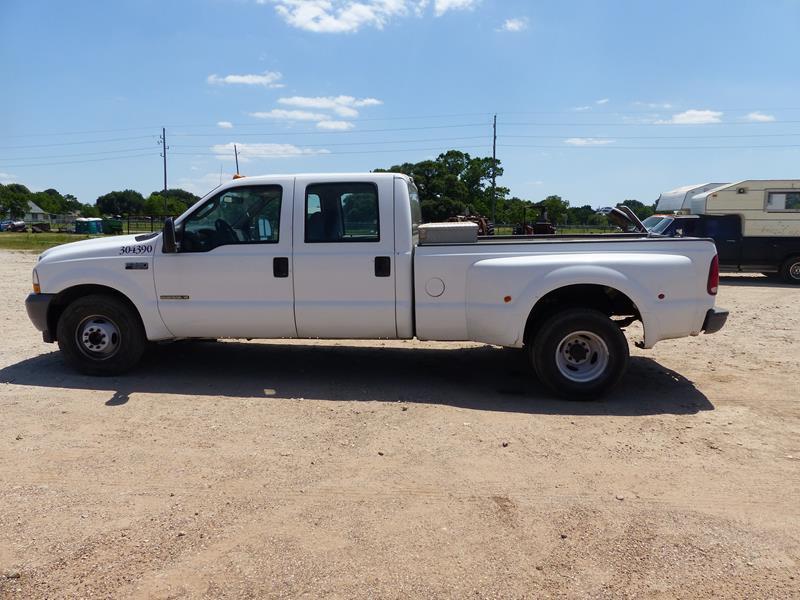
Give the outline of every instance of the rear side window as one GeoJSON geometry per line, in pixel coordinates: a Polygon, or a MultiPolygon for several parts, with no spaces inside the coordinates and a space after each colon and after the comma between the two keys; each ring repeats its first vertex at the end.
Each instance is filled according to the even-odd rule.
{"type": "Polygon", "coordinates": [[[768,192],[766,210],[771,211],[800,211],[800,191],[783,191],[779,192],[768,192]]]}
{"type": "Polygon", "coordinates": [[[412,183],[408,181],[408,188],[410,201],[412,224],[412,236],[418,236],[418,229],[422,220],[421,207],[417,187],[412,183]]]}
{"type": "Polygon", "coordinates": [[[380,238],[378,198],[377,186],[372,183],[326,183],[309,185],[306,189],[305,212],[305,242],[310,243],[367,242],[378,242],[380,238]]]}

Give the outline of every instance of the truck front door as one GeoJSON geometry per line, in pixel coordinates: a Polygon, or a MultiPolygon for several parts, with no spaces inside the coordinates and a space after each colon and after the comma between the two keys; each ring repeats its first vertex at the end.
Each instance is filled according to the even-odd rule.
{"type": "Polygon", "coordinates": [[[219,192],[206,201],[181,222],[178,228],[180,247],[177,253],[165,254],[156,250],[154,273],[159,311],[166,326],[177,337],[295,337],[291,263],[291,227],[293,180],[288,179],[267,185],[237,186],[219,192]]]}
{"type": "Polygon", "coordinates": [[[342,338],[397,338],[395,314],[395,258],[393,216],[394,191],[392,178],[384,178],[374,181],[354,180],[350,182],[323,178],[298,178],[295,185],[294,244],[293,263],[297,333],[299,337],[342,338]]]}
{"type": "Polygon", "coordinates": [[[730,215],[716,216],[710,215],[702,217],[703,223],[704,235],[713,239],[717,249],[720,265],[729,269],[738,269],[740,264],[742,249],[742,233],[741,220],[738,215],[730,215]]]}

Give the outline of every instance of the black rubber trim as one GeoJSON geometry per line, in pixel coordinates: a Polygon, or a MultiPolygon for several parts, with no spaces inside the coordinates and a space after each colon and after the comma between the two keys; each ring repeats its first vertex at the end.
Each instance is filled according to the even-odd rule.
{"type": "Polygon", "coordinates": [[[152,233],[146,234],[142,234],[135,237],[135,241],[139,242],[144,241],[155,238],[155,237],[159,235],[160,232],[154,232],[152,233]]]}
{"type": "Polygon", "coordinates": [[[50,305],[56,294],[32,294],[28,295],[25,301],[26,310],[30,320],[37,329],[43,333],[43,338],[45,342],[50,342],[55,341],[48,330],[48,325],[47,318],[50,305]]]}
{"type": "Polygon", "coordinates": [[[729,310],[713,308],[707,311],[702,330],[707,334],[718,332],[725,324],[729,314],[729,310]]]}

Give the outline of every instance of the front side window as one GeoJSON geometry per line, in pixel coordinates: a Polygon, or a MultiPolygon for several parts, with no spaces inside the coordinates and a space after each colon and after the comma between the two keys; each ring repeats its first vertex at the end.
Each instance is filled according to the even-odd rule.
{"type": "Polygon", "coordinates": [[[371,183],[326,183],[308,185],[306,189],[305,215],[305,242],[310,243],[365,242],[376,242],[380,240],[377,186],[371,183]]]}
{"type": "Polygon", "coordinates": [[[278,186],[237,187],[226,190],[218,194],[205,203],[181,223],[181,252],[206,252],[223,245],[266,243],[278,243],[279,234],[282,188],[278,186]]]}
{"type": "Polygon", "coordinates": [[[787,191],[783,192],[768,192],[766,209],[769,211],[800,211],[800,191],[787,191]]]}

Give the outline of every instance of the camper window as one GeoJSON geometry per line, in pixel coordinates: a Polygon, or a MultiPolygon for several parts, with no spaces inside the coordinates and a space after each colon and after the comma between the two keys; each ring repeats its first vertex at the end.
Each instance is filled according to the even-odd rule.
{"type": "Polygon", "coordinates": [[[780,192],[768,192],[767,199],[766,210],[771,211],[800,211],[800,191],[782,191],[780,192]]]}

